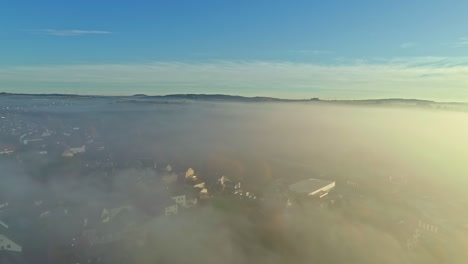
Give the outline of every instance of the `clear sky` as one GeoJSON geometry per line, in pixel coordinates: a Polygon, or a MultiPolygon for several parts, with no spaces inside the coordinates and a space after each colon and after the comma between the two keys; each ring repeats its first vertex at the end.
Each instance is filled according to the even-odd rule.
{"type": "Polygon", "coordinates": [[[335,99],[396,97],[430,99],[446,101],[468,101],[468,1],[442,0],[356,0],[328,1],[296,0],[238,0],[234,1],[214,0],[155,0],[151,1],[89,0],[70,1],[58,0],[1,0],[0,5],[0,91],[26,93],[132,94],[209,93],[273,96],[291,98],[317,97],[335,99]]]}

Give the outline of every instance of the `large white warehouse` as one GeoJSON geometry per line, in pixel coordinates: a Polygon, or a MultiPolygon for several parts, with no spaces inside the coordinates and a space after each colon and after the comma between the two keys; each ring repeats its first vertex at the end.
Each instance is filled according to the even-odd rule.
{"type": "Polygon", "coordinates": [[[326,195],[329,191],[335,187],[335,181],[330,181],[312,178],[310,178],[290,185],[289,188],[290,191],[300,195],[313,196],[322,197],[326,195]]]}

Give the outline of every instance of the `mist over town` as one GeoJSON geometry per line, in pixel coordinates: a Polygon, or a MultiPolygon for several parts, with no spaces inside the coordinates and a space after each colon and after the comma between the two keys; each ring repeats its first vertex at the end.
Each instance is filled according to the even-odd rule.
{"type": "Polygon", "coordinates": [[[0,9],[0,264],[377,264],[468,264],[468,136],[468,1],[448,0],[403,1],[337,0],[302,0],[280,1],[248,0],[145,1],[113,0],[1,0],[0,9]]]}
{"type": "Polygon", "coordinates": [[[1,121],[1,161],[2,173],[0,218],[2,231],[2,257],[7,261],[26,261],[21,263],[232,263],[333,263],[353,260],[357,263],[448,263],[466,258],[467,215],[464,211],[468,201],[464,189],[468,167],[463,164],[468,142],[464,136],[468,122],[465,112],[400,104],[339,104],[314,100],[294,102],[236,102],[213,100],[167,99],[144,99],[146,103],[134,103],[142,98],[3,95],[1,121]]]}

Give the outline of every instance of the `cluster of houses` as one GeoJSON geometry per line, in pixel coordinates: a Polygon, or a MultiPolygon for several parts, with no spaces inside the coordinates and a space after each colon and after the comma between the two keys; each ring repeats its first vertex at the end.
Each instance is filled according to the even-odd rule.
{"type": "Polygon", "coordinates": [[[0,155],[8,155],[13,153],[17,150],[16,149],[15,145],[11,144],[1,144],[0,147],[0,155]]]}
{"type": "Polygon", "coordinates": [[[62,157],[72,157],[76,154],[81,153],[85,153],[86,151],[86,146],[84,145],[80,147],[68,148],[62,153],[62,157]]]}
{"type": "MultiPolygon", "coordinates": [[[[117,200],[110,202],[96,201],[92,204],[74,204],[70,202],[38,198],[30,201],[27,205],[22,204],[20,210],[14,207],[21,206],[14,201],[0,201],[0,256],[21,256],[26,238],[39,235],[34,232],[45,233],[47,237],[55,237],[54,242],[35,240],[44,246],[43,251],[47,252],[51,251],[50,247],[58,247],[75,255],[80,254],[80,259],[87,258],[91,259],[97,255],[100,247],[123,241],[147,222],[157,217],[172,217],[186,210],[192,210],[205,201],[220,193],[226,193],[246,198],[257,199],[252,193],[242,191],[241,184],[223,176],[209,186],[195,172],[191,167],[185,171],[185,177],[178,178],[171,165],[162,166],[158,175],[162,178],[159,184],[166,186],[160,191],[142,198],[143,202],[150,205],[142,205],[132,200],[117,200]],[[26,233],[31,229],[33,233],[26,233]]],[[[152,186],[150,180],[143,180],[143,185],[152,186]]],[[[156,176],[148,174],[140,177],[148,179],[156,176]]],[[[25,255],[25,259],[32,258],[25,255]]],[[[136,176],[135,181],[139,181],[136,176]]]]}
{"type": "Polygon", "coordinates": [[[85,153],[89,149],[93,151],[104,151],[104,145],[100,142],[95,140],[95,136],[90,129],[82,129],[71,121],[58,121],[53,119],[43,118],[38,119],[37,117],[19,112],[11,111],[2,114],[0,117],[0,158],[5,157],[14,157],[21,161],[26,156],[31,157],[35,155],[37,159],[46,158],[69,158],[80,153],[85,153]]]}

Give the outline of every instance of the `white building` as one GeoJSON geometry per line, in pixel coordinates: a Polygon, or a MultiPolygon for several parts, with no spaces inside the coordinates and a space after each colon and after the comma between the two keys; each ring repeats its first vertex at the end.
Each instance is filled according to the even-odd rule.
{"type": "Polygon", "coordinates": [[[73,155],[73,151],[72,153],[71,151],[67,149],[68,150],[66,150],[62,153],[62,157],[73,157],[74,153],[73,155]]]}
{"type": "Polygon", "coordinates": [[[84,153],[86,151],[86,147],[84,144],[82,147],[70,148],[70,151],[74,154],[80,153],[84,153]]]}
{"type": "Polygon", "coordinates": [[[0,154],[10,154],[15,152],[16,148],[15,146],[10,144],[5,144],[7,145],[0,144],[0,154]]]}
{"type": "Polygon", "coordinates": [[[203,189],[205,188],[205,182],[204,182],[194,185],[194,188],[198,188],[203,189]]]}
{"type": "Polygon", "coordinates": [[[207,189],[205,188],[201,190],[199,194],[200,199],[208,199],[210,197],[207,189]]]}
{"type": "Polygon", "coordinates": [[[170,198],[178,205],[183,207],[187,207],[186,199],[186,195],[180,195],[178,196],[174,196],[170,198]]]}
{"type": "Polygon", "coordinates": [[[14,153],[14,150],[9,148],[5,148],[0,150],[0,154],[9,154],[14,153]]]}
{"type": "Polygon", "coordinates": [[[240,182],[236,184],[234,188],[234,194],[238,194],[242,195],[243,193],[241,186],[241,183],[240,182]]]}
{"type": "Polygon", "coordinates": [[[191,168],[189,168],[186,172],[186,179],[191,179],[196,176],[195,175],[195,174],[193,169],[191,168]]]}
{"type": "Polygon", "coordinates": [[[226,183],[231,181],[228,179],[230,178],[225,177],[227,176],[223,176],[219,178],[218,181],[224,188],[226,184],[226,183]]]}
{"type": "Polygon", "coordinates": [[[176,204],[168,206],[165,207],[165,216],[176,215],[178,212],[178,205],[176,204]]]}
{"type": "Polygon", "coordinates": [[[0,251],[7,251],[22,252],[22,247],[11,240],[4,235],[0,234],[0,251]]]}
{"type": "Polygon", "coordinates": [[[335,187],[335,181],[329,181],[318,179],[310,178],[290,185],[289,190],[294,193],[301,195],[312,196],[321,198],[328,194],[329,191],[335,187]]]}
{"type": "Polygon", "coordinates": [[[196,197],[192,198],[186,199],[186,207],[189,208],[196,207],[198,203],[198,201],[196,197]]]}
{"type": "Polygon", "coordinates": [[[24,138],[28,135],[26,134],[22,134],[24,135],[20,136],[20,143],[26,145],[27,144],[27,140],[24,140],[24,138]]]}

